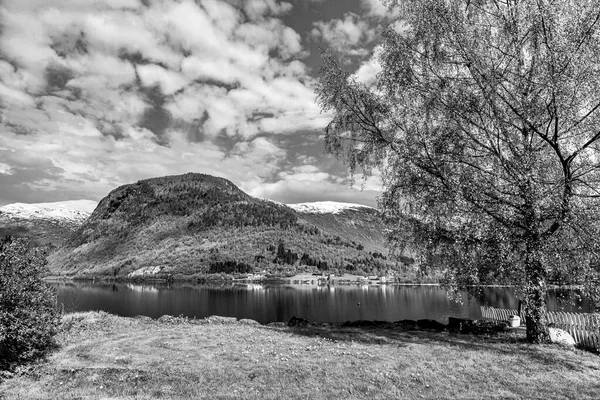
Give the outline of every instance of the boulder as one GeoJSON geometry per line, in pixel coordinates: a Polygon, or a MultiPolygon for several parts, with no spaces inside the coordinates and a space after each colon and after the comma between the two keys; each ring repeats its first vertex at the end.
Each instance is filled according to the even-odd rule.
{"type": "Polygon", "coordinates": [[[473,331],[476,321],[469,319],[465,318],[449,317],[448,327],[449,331],[455,332],[466,333],[470,333],[473,331]]]}
{"type": "Polygon", "coordinates": [[[429,319],[421,319],[417,321],[417,324],[420,329],[428,330],[443,331],[446,327],[447,326],[435,320],[429,319]]]}
{"type": "Polygon", "coordinates": [[[574,346],[575,342],[574,338],[566,331],[558,328],[548,327],[549,331],[550,337],[551,342],[567,346],[574,346]]]}
{"type": "Polygon", "coordinates": [[[307,320],[302,318],[298,318],[294,316],[291,316],[293,317],[289,320],[287,325],[290,327],[295,327],[299,326],[301,327],[305,326],[310,325],[310,322],[307,320]]]}
{"type": "Polygon", "coordinates": [[[370,320],[357,320],[355,321],[347,321],[341,325],[343,326],[341,327],[359,327],[363,328],[374,327],[386,327],[390,325],[390,323],[386,321],[370,320]]]}
{"type": "Polygon", "coordinates": [[[408,319],[403,319],[405,320],[401,320],[393,322],[393,325],[396,326],[400,327],[404,329],[411,330],[417,329],[418,327],[417,321],[408,319]]]}

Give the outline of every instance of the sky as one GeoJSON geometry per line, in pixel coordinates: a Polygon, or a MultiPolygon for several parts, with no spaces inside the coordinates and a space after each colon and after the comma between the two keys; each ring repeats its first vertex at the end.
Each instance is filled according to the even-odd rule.
{"type": "Polygon", "coordinates": [[[373,55],[381,31],[395,16],[376,0],[61,0],[0,0],[0,206],[16,202],[32,203],[84,199],[99,201],[116,187],[152,177],[198,172],[227,178],[249,194],[285,203],[332,200],[374,206],[382,188],[377,173],[364,181],[359,173],[352,186],[347,166],[324,151],[324,129],[332,116],[322,113],[315,101],[314,88],[320,64],[319,47],[333,49],[344,62],[347,69],[363,82],[373,82],[379,66],[373,55]]]}

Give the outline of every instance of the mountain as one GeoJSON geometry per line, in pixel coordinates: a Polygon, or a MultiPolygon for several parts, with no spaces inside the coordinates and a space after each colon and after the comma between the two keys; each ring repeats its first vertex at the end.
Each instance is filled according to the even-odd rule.
{"type": "Polygon", "coordinates": [[[115,189],[102,199],[94,211],[61,248],[49,257],[49,265],[53,274],[80,275],[113,275],[118,276],[148,273],[187,276],[210,273],[233,273],[266,272],[287,274],[307,271],[362,272],[384,271],[395,266],[397,261],[387,259],[378,211],[369,207],[331,203],[300,204],[288,206],[267,200],[257,199],[245,193],[228,180],[208,175],[190,174],[149,179],[115,189]]]}
{"type": "Polygon", "coordinates": [[[63,202],[30,204],[26,203],[15,203],[0,207],[0,237],[9,235],[28,238],[38,245],[55,247],[62,245],[67,238],[87,219],[95,207],[97,203],[89,200],[76,200],[63,202]]]}
{"type": "Polygon", "coordinates": [[[385,245],[386,241],[379,211],[371,207],[358,204],[334,202],[330,201],[289,204],[287,206],[295,210],[299,218],[303,221],[316,226],[326,233],[335,236],[343,236],[348,240],[353,241],[369,248],[370,250],[382,253],[387,252],[385,245]]]}
{"type": "Polygon", "coordinates": [[[312,202],[291,204],[286,205],[300,213],[313,215],[334,214],[340,214],[349,211],[372,210],[377,211],[374,208],[359,204],[337,202],[331,201],[320,201],[316,202],[312,202]]]}

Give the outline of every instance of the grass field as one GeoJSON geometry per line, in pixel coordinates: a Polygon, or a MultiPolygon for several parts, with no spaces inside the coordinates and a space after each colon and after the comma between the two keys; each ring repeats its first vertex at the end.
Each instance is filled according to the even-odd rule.
{"type": "Polygon", "coordinates": [[[515,333],[481,337],[444,332],[406,331],[398,329],[368,329],[325,327],[292,328],[260,325],[252,321],[239,321],[218,317],[201,320],[166,318],[160,321],[143,318],[124,318],[97,312],[66,314],[63,329],[58,338],[60,347],[44,361],[24,368],[0,384],[0,398],[13,399],[137,399],[164,398],[244,398],[257,399],[304,398],[308,399],[351,398],[385,399],[394,398],[541,398],[598,398],[600,394],[600,356],[579,350],[562,348],[556,345],[531,346],[515,333]]]}

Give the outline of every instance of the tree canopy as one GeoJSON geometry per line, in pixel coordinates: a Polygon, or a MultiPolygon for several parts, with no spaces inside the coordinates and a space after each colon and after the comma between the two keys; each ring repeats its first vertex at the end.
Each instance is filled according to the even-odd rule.
{"type": "Polygon", "coordinates": [[[367,175],[375,169],[381,172],[384,188],[379,204],[391,227],[391,242],[420,248],[423,263],[445,269],[445,283],[454,288],[501,282],[515,285],[526,309],[528,340],[538,342],[548,340],[544,305],[549,283],[582,285],[586,294],[598,298],[600,230],[600,1],[550,0],[387,0],[389,8],[399,8],[400,17],[384,31],[377,55],[382,68],[374,85],[366,85],[342,68],[335,54],[326,51],[317,90],[318,100],[323,110],[334,115],[326,130],[326,150],[346,160],[352,172],[362,169],[367,175]]]}
{"type": "Polygon", "coordinates": [[[46,263],[45,254],[38,248],[31,247],[30,243],[24,239],[8,237],[0,239],[0,370],[11,369],[22,363],[33,360],[43,355],[54,346],[54,337],[58,331],[61,319],[61,313],[57,305],[56,292],[42,280],[42,276],[46,271],[46,263]]]}

